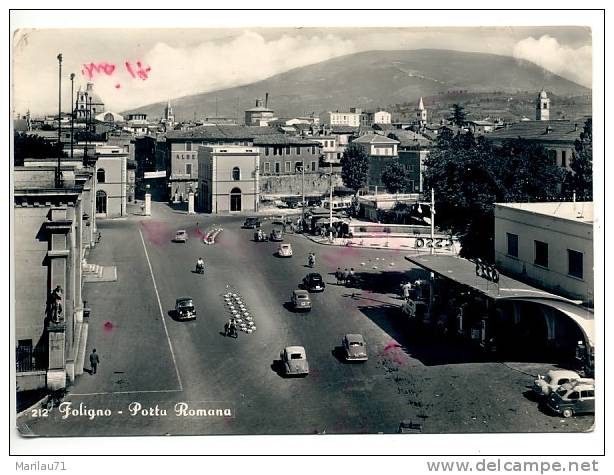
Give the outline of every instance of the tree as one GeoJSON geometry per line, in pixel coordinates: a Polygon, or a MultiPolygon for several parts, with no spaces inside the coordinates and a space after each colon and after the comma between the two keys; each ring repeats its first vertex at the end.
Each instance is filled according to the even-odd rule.
{"type": "Polygon", "coordinates": [[[462,105],[458,104],[453,104],[452,108],[452,112],[451,121],[455,126],[461,127],[465,124],[466,120],[466,114],[462,105]]]}
{"type": "Polygon", "coordinates": [[[493,261],[494,255],[494,202],[545,201],[558,199],[558,188],[562,180],[562,170],[552,163],[543,147],[520,139],[507,142],[500,147],[495,147],[483,137],[475,138],[469,133],[456,135],[449,143],[436,147],[426,160],[425,188],[434,188],[437,202],[436,226],[459,235],[462,247],[462,256],[472,258],[478,257],[493,261]]]}
{"type": "Polygon", "coordinates": [[[369,159],[363,148],[356,144],[350,144],[346,149],[341,159],[342,173],[342,179],[345,185],[356,192],[366,185],[369,171],[369,159]]]}
{"type": "Polygon", "coordinates": [[[386,165],[382,173],[382,181],[389,193],[401,193],[413,191],[411,188],[410,179],[411,178],[406,169],[398,160],[393,160],[386,165]]]}
{"type": "Polygon", "coordinates": [[[23,166],[25,158],[51,158],[66,157],[66,153],[63,152],[63,145],[55,141],[51,142],[37,135],[31,135],[24,133],[15,132],[14,137],[14,162],[15,166],[23,166]]]}
{"type": "Polygon", "coordinates": [[[592,160],[592,119],[590,118],[585,121],[583,132],[580,134],[580,138],[575,141],[575,148],[570,165],[571,171],[567,173],[565,184],[566,195],[570,196],[574,191],[576,194],[576,198],[581,201],[592,201],[593,197],[592,190],[593,181],[592,160]]]}

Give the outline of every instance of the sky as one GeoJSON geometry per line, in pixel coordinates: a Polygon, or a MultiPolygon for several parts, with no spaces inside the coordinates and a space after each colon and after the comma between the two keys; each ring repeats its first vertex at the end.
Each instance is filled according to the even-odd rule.
{"type": "Polygon", "coordinates": [[[528,60],[577,83],[591,88],[592,53],[591,32],[588,27],[551,26],[547,27],[531,27],[422,28],[229,28],[139,29],[135,28],[103,29],[22,28],[14,33],[12,54],[13,112],[22,114],[29,110],[35,115],[57,112],[58,99],[58,53],[62,53],[62,109],[69,110],[71,88],[69,73],[75,73],[75,90],[91,81],[109,110],[119,112],[139,106],[189,95],[255,82],[291,69],[362,51],[432,48],[480,52],[512,56],[528,60]]]}

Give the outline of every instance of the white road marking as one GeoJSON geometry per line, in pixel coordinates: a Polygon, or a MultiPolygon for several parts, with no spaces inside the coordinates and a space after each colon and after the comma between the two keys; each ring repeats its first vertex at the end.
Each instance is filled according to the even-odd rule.
{"type": "Polygon", "coordinates": [[[141,229],[139,227],[139,232],[145,253],[149,268],[151,276],[159,307],[161,319],[163,324],[171,354],[177,377],[179,385],[179,391],[183,391],[183,387],[174,352],[172,344],[170,338],[165,320],[165,317],[158,291],[150,260],[148,254],[142,233],[141,229]]]}
{"type": "Polygon", "coordinates": [[[124,391],[98,392],[88,393],[75,393],[69,392],[67,396],[91,396],[106,395],[129,394],[133,394],[156,393],[163,393],[182,392],[182,389],[171,389],[167,390],[146,390],[124,391]]]}

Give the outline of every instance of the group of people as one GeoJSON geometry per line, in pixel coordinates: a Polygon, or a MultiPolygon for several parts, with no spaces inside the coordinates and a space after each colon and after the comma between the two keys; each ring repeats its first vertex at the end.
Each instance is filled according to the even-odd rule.
{"type": "Polygon", "coordinates": [[[224,327],[224,332],[225,336],[229,336],[238,337],[238,333],[236,324],[234,319],[230,318],[224,327]]]}
{"type": "Polygon", "coordinates": [[[354,268],[350,268],[349,271],[346,267],[343,272],[339,266],[335,273],[336,280],[338,285],[344,284],[349,285],[356,283],[356,276],[354,268]]]}

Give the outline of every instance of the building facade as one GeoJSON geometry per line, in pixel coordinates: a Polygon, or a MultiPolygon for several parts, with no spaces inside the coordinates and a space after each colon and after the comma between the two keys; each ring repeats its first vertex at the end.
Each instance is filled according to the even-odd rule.
{"type": "Polygon", "coordinates": [[[361,111],[358,109],[354,109],[354,111],[347,112],[343,112],[335,111],[336,112],[329,111],[321,113],[319,117],[320,121],[320,124],[330,126],[342,126],[359,127],[361,124],[360,117],[361,119],[361,111]]]}
{"type": "Polygon", "coordinates": [[[246,211],[253,212],[258,211],[259,195],[259,166],[260,152],[258,147],[250,147],[227,145],[223,146],[200,146],[197,152],[199,165],[198,170],[198,204],[200,211],[216,214],[229,212],[234,213],[246,211]]]}
{"type": "Polygon", "coordinates": [[[366,134],[353,140],[352,143],[360,146],[369,158],[369,165],[368,186],[382,186],[383,184],[381,177],[386,165],[393,159],[398,159],[398,147],[400,141],[377,134],[366,134]]]}
{"type": "Polygon", "coordinates": [[[96,173],[95,177],[97,186],[96,197],[96,215],[100,217],[119,217],[127,215],[127,191],[130,185],[128,176],[127,159],[128,155],[122,147],[116,146],[102,145],[95,148],[96,164],[96,173]]]}
{"type": "Polygon", "coordinates": [[[366,112],[361,115],[361,121],[360,125],[364,127],[370,127],[376,124],[392,124],[392,117],[390,113],[386,111],[380,110],[373,112],[366,112]]]}
{"type": "Polygon", "coordinates": [[[320,150],[318,141],[282,134],[273,134],[254,137],[253,144],[259,148],[261,156],[260,160],[262,165],[261,172],[262,175],[288,175],[301,173],[301,167],[305,166],[305,173],[317,173],[319,169],[320,150]]]}
{"type": "Polygon", "coordinates": [[[264,127],[268,126],[271,121],[278,120],[275,116],[274,110],[268,108],[267,104],[263,107],[261,99],[256,99],[256,107],[245,110],[245,126],[253,126],[264,127]]]}
{"type": "Polygon", "coordinates": [[[512,203],[495,205],[495,256],[497,264],[503,272],[531,282],[538,286],[568,298],[592,304],[594,280],[593,273],[593,202],[550,202],[548,203],[512,203]]]}

